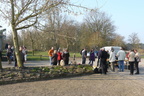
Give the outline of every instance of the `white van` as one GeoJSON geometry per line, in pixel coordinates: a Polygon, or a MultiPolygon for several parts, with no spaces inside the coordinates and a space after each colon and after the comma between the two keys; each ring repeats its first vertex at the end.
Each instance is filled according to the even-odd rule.
{"type": "Polygon", "coordinates": [[[122,48],[118,46],[104,46],[106,47],[101,47],[105,49],[105,51],[106,51],[110,52],[111,50],[112,47],[117,55],[117,52],[122,48]]]}

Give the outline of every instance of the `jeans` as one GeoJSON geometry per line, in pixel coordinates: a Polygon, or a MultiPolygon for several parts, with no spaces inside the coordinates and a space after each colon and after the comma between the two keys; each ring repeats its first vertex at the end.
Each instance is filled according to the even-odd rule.
{"type": "Polygon", "coordinates": [[[92,64],[93,66],[93,60],[91,60],[90,59],[89,64],[92,64]]]}
{"type": "Polygon", "coordinates": [[[119,67],[119,71],[122,71],[123,73],[124,69],[124,60],[120,60],[119,62],[118,60],[119,67]]]}
{"type": "Polygon", "coordinates": [[[50,56],[49,55],[50,65],[52,65],[52,57],[50,56]]]}

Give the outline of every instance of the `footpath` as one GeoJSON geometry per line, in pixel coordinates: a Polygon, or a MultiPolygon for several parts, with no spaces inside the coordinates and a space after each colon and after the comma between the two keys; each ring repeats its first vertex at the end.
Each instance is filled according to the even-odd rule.
{"type": "MultiPolygon", "coordinates": [[[[24,66],[29,67],[34,66],[32,67],[39,66],[51,66],[49,62],[49,60],[43,60],[45,61],[42,60],[40,61],[28,61],[24,63],[24,66]]],[[[10,67],[14,67],[14,61],[12,61],[12,64],[8,64],[8,62],[7,61],[3,61],[2,64],[3,68],[10,67]]],[[[81,58],[76,58],[76,62],[79,63],[81,63],[81,58]]],[[[73,60],[73,58],[70,58],[70,62],[74,61],[73,60]]],[[[87,57],[87,59],[86,63],[87,65],[89,61],[87,57]]]]}
{"type": "MultiPolygon", "coordinates": [[[[109,69],[107,75],[95,74],[83,76],[73,77],[68,78],[64,78],[49,80],[40,81],[30,82],[19,83],[15,84],[1,85],[0,88],[0,96],[144,96],[144,60],[143,58],[141,63],[140,61],[140,74],[138,75],[129,75],[129,70],[125,69],[125,71],[123,72],[118,72],[118,70],[117,68],[115,72],[111,72],[109,69]]],[[[47,65],[48,67],[48,61],[29,61],[24,65],[29,66],[33,65],[38,66],[43,66],[47,65]]],[[[8,62],[3,62],[3,67],[8,67],[6,63],[8,62]]],[[[8,65],[11,66],[13,65],[8,65]]]]}

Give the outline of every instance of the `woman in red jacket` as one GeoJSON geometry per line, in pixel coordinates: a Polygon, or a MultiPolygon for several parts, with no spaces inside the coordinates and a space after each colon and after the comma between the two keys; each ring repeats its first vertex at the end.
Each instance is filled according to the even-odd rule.
{"type": "Polygon", "coordinates": [[[58,55],[57,59],[58,61],[58,65],[60,65],[60,61],[62,60],[62,52],[61,54],[60,50],[58,50],[57,55],[58,55]]]}

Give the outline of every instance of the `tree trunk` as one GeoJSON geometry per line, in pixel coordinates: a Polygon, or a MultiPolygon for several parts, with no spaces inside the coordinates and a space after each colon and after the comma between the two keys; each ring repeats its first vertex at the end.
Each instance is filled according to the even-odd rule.
{"type": "MultiPolygon", "coordinates": [[[[18,42],[17,31],[13,28],[15,27],[12,27],[13,39],[13,41],[15,49],[15,53],[18,66],[19,67],[24,67],[22,63],[19,51],[19,46],[18,42]]],[[[13,24],[12,26],[14,26],[13,24]]]]}
{"type": "Polygon", "coordinates": [[[16,28],[16,24],[15,21],[16,23],[15,19],[14,15],[15,16],[14,6],[14,2],[15,1],[11,0],[11,4],[12,12],[11,10],[12,14],[11,12],[12,16],[11,24],[12,28],[13,40],[13,41],[15,49],[15,53],[18,67],[24,67],[21,60],[19,50],[18,38],[17,31],[15,28],[16,28]]]}

